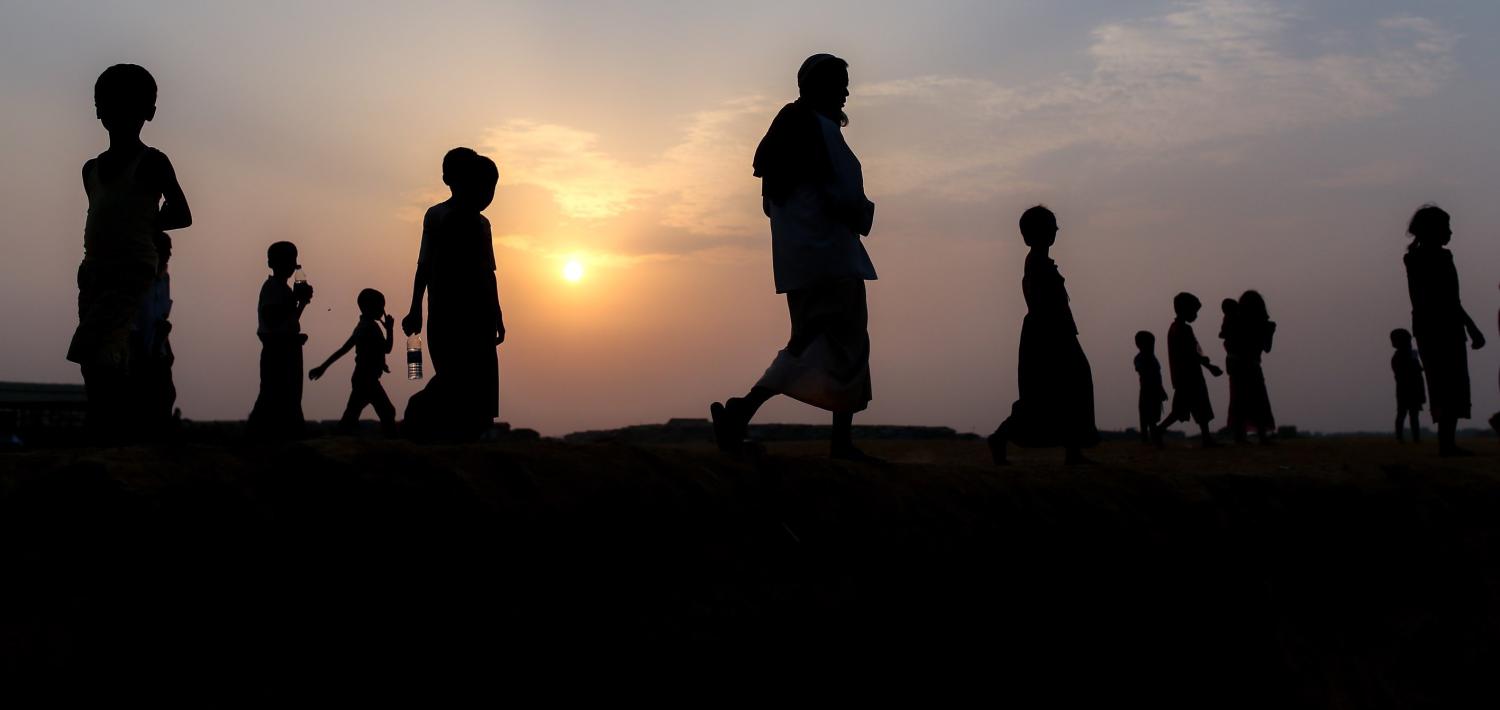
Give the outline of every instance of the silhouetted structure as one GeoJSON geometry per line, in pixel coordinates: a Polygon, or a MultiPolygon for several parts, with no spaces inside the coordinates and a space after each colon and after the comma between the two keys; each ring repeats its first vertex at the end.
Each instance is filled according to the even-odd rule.
{"type": "Polygon", "coordinates": [[[87,395],[83,385],[10,382],[0,382],[0,447],[6,446],[60,443],[76,443],[78,434],[83,430],[87,409],[87,395]]]}
{"type": "Polygon", "coordinates": [[[362,289],[357,298],[360,319],[349,339],[320,365],[309,371],[309,379],[320,379],[329,366],[351,350],[355,351],[355,366],[351,379],[351,393],[339,424],[340,432],[353,434],[357,431],[360,415],[366,406],[373,406],[386,436],[396,435],[395,408],[380,382],[380,377],[389,371],[386,360],[394,345],[394,318],[385,313],[386,301],[384,295],[376,289],[362,289]]]}
{"type": "Polygon", "coordinates": [[[96,115],[110,135],[110,148],[83,165],[82,178],[89,205],[84,235],[84,256],[77,274],[79,323],[68,348],[67,359],[80,365],[88,395],[88,429],[95,440],[120,440],[134,430],[138,410],[131,378],[131,327],[159,272],[155,235],[163,231],[188,227],[192,220],[187,203],[167,155],[145,145],[139,137],[144,124],[155,116],[157,85],[148,71],[131,63],[106,68],[95,84],[96,115]]]}
{"type": "Polygon", "coordinates": [[[1138,408],[1141,441],[1149,443],[1152,428],[1161,417],[1163,404],[1168,398],[1163,383],[1160,364],[1154,352],[1155,338],[1151,332],[1142,330],[1136,333],[1134,339],[1138,352],[1134,359],[1134,369],[1138,373],[1139,385],[1138,408]]]}
{"type": "Polygon", "coordinates": [[[1171,413],[1153,428],[1155,438],[1159,445],[1162,440],[1163,430],[1175,423],[1193,421],[1199,425],[1204,447],[1216,446],[1209,429],[1209,422],[1215,417],[1202,371],[1207,368],[1216,378],[1223,373],[1203,353],[1190,324],[1196,320],[1201,309],[1201,302],[1192,294],[1184,292],[1174,296],[1173,304],[1176,317],[1168,331],[1169,370],[1174,388],[1171,413]]]}
{"type": "Polygon", "coordinates": [[[258,303],[258,337],[262,344],[259,367],[260,381],[259,393],[247,423],[249,433],[256,438],[279,439],[297,438],[304,434],[305,423],[301,406],[303,387],[303,347],[308,337],[300,331],[300,316],[312,297],[313,288],[303,281],[289,287],[288,282],[299,267],[297,247],[291,242],[282,241],[271,244],[267,252],[267,265],[273,271],[261,288],[258,303]]]}
{"type": "Polygon", "coordinates": [[[1410,220],[1407,231],[1413,239],[1404,258],[1412,310],[1412,329],[1424,364],[1432,416],[1438,426],[1440,450],[1442,456],[1471,455],[1469,451],[1457,447],[1454,441],[1457,420],[1472,416],[1466,342],[1472,342],[1473,349],[1484,347],[1484,337],[1462,306],[1454,257],[1446,247],[1452,236],[1449,214],[1435,205],[1428,204],[1417,210],[1410,220]]]}
{"type": "Polygon", "coordinates": [[[1403,432],[1405,420],[1409,418],[1413,442],[1420,442],[1420,412],[1426,401],[1426,391],[1423,379],[1423,369],[1418,354],[1412,347],[1412,334],[1405,329],[1397,328],[1390,333],[1390,342],[1395,351],[1391,359],[1391,367],[1396,383],[1397,412],[1395,422],[1395,433],[1398,440],[1404,440],[1403,432]]]}
{"type": "Polygon", "coordinates": [[[762,179],[763,210],[770,219],[776,292],[787,294],[792,333],[788,343],[748,394],[710,405],[718,447],[731,454],[741,449],[750,420],[767,400],[779,393],[833,413],[831,456],[843,459],[873,461],[852,443],[852,415],[865,409],[872,397],[865,283],[877,276],[860,238],[871,232],[875,205],[865,196],[860,162],[849,148],[839,128],[849,122],[842,110],[848,95],[848,63],[827,53],[805,59],[797,75],[800,98],[781,109],[758,147],[754,159],[754,174],[762,179]]]}
{"type": "MultiPolygon", "coordinates": [[[[1261,443],[1266,443],[1276,427],[1270,403],[1262,365],[1262,354],[1270,352],[1276,324],[1269,319],[1264,299],[1257,291],[1249,290],[1244,293],[1232,309],[1226,312],[1225,324],[1220,334],[1226,349],[1226,372],[1229,377],[1230,393],[1227,424],[1237,442],[1244,442],[1247,429],[1254,428],[1261,443]]],[[[1226,298],[1226,304],[1234,302],[1226,298]]]]}
{"type": "Polygon", "coordinates": [[[1030,251],[1025,261],[1022,290],[1028,309],[1021,331],[1018,364],[1018,397],[1008,417],[987,440],[995,463],[1005,464],[1007,441],[1025,447],[1065,447],[1067,463],[1083,463],[1081,448],[1097,444],[1099,437],[1095,424],[1091,368],[1080,345],[1063,278],[1049,254],[1059,228],[1054,213],[1040,205],[1025,210],[1019,221],[1020,232],[1030,251]]]}
{"type": "Polygon", "coordinates": [[[424,294],[428,297],[427,348],[434,373],[424,389],[409,399],[402,428],[409,438],[472,441],[489,429],[498,413],[498,362],[495,347],[504,342],[506,333],[498,298],[490,223],[481,212],[492,203],[498,179],[496,163],[468,148],[455,148],[445,155],[442,165],[444,183],[451,189],[451,197],[426,211],[409,313],[401,323],[406,336],[422,332],[424,294]]]}

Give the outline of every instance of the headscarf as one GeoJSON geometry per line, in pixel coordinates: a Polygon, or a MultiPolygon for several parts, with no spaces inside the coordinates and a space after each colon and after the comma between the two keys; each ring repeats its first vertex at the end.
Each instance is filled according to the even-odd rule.
{"type": "Polygon", "coordinates": [[[795,188],[803,184],[821,184],[834,181],[834,170],[816,113],[806,100],[810,82],[819,67],[830,61],[843,61],[831,54],[821,53],[807,57],[797,72],[800,99],[784,106],[775,118],[756,150],[753,164],[755,176],[763,179],[762,195],[776,204],[781,205],[795,188]]]}

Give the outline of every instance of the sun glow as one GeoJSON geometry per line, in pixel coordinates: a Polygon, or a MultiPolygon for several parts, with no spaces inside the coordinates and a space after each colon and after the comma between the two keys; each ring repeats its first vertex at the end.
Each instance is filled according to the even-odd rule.
{"type": "Polygon", "coordinates": [[[578,260],[568,260],[563,268],[562,275],[567,282],[577,283],[584,277],[584,267],[578,260]]]}

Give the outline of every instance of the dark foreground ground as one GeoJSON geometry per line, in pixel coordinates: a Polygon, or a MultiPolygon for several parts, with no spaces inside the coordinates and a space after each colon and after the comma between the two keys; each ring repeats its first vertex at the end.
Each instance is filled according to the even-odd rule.
{"type": "Polygon", "coordinates": [[[540,442],[428,448],[397,442],[322,439],[288,446],[182,446],[0,453],[0,695],[117,701],[132,695],[210,705],[236,700],[282,705],[296,701],[485,695],[498,700],[541,689],[554,699],[576,694],[683,694],[711,706],[763,692],[778,706],[816,697],[772,689],[795,680],[819,682],[843,697],[917,685],[929,699],[963,688],[980,698],[1036,705],[1359,708],[1500,706],[1500,450],[1494,439],[1470,442],[1481,458],[1440,462],[1432,450],[1373,440],[1310,440],[1206,452],[1177,443],[1162,452],[1117,442],[1095,450],[1098,466],[1062,468],[1060,452],[1019,452],[1008,470],[984,466],[983,442],[870,442],[866,448],[898,462],[881,468],[829,462],[815,442],[775,445],[762,461],[732,461],[701,447],[638,447],[540,442]],[[684,690],[712,678],[709,696],[684,690]]]}

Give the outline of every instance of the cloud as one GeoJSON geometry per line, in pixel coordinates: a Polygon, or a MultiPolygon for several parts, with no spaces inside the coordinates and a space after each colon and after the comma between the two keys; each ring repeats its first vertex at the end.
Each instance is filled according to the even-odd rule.
{"type": "Polygon", "coordinates": [[[1003,189],[1038,158],[1073,147],[1087,147],[1095,158],[1122,161],[1160,158],[1163,152],[1186,148],[1220,161],[1236,152],[1228,143],[1303,127],[1360,119],[1396,109],[1402,100],[1432,94],[1453,74],[1452,48],[1457,38],[1430,20],[1402,16],[1377,22],[1363,37],[1364,53],[1332,52],[1304,57],[1288,49],[1296,17],[1267,3],[1210,0],[1183,5],[1179,10],[1143,21],[1105,25],[1093,31],[1089,54],[1096,64],[1086,76],[1053,76],[1045,82],[1017,88],[974,79],[927,77],[885,82],[861,88],[860,93],[881,109],[916,115],[938,111],[957,118],[941,132],[912,132],[900,149],[875,153],[866,161],[884,169],[869,173],[894,175],[888,189],[927,189],[958,200],[984,197],[1003,189]],[[989,176],[983,185],[973,180],[976,175],[989,176]]]}
{"type": "MultiPolygon", "coordinates": [[[[1227,166],[1254,156],[1255,139],[1300,128],[1361,119],[1396,110],[1403,101],[1433,93],[1453,75],[1456,36],[1429,19],[1405,15],[1379,20],[1362,29],[1337,33],[1338,42],[1302,42],[1333,38],[1300,35],[1299,16],[1268,3],[1250,0],[1204,0],[1182,4],[1159,16],[1096,27],[1087,53],[1094,65],[1084,72],[1051,76],[1027,85],[1009,86],[973,77],[923,76],[855,85],[851,102],[851,139],[864,162],[869,191],[876,200],[910,194],[951,202],[973,202],[1045,187],[1046,159],[1072,150],[1070,166],[1124,165],[1143,160],[1191,160],[1227,166]],[[1305,45],[1325,48],[1315,53],[1293,49],[1305,45]]],[[[753,95],[686,116],[681,139],[654,158],[630,164],[600,150],[598,135],[562,125],[513,120],[488,131],[482,145],[499,159],[506,183],[534,186],[551,194],[556,207],[553,223],[588,222],[594,232],[624,231],[637,236],[633,243],[616,243],[598,252],[600,262],[626,264],[642,258],[675,257],[710,249],[735,252],[734,241],[764,237],[764,221],[749,164],[755,145],[778,105],[775,101],[753,95]]],[[[1381,179],[1389,166],[1335,179],[1329,185],[1381,179]]],[[[534,223],[525,228],[534,241],[546,237],[534,223]]]]}

